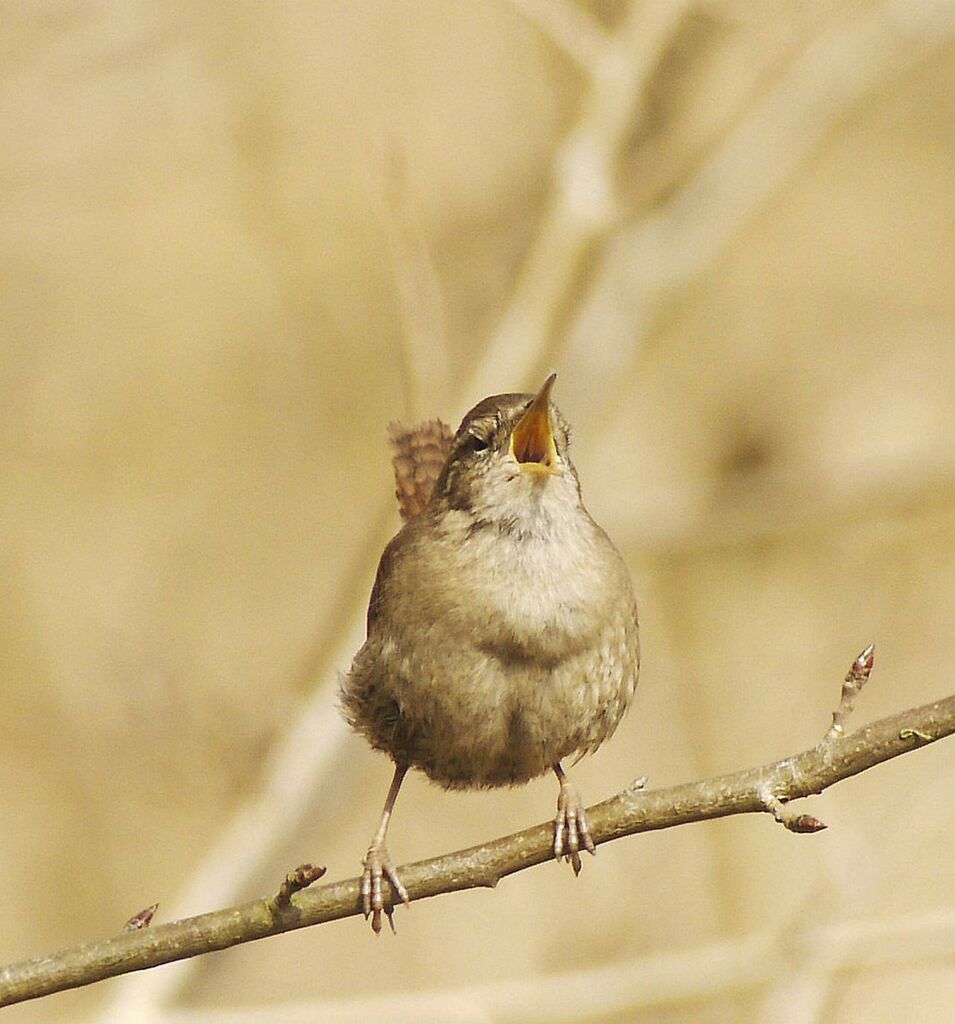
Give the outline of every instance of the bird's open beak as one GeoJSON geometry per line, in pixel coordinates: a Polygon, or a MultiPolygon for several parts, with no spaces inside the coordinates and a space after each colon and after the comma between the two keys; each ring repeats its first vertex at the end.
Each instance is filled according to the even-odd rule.
{"type": "Polygon", "coordinates": [[[549,376],[525,413],[513,430],[510,439],[510,453],[524,470],[548,475],[556,472],[557,454],[549,411],[549,396],[557,376],[556,373],[549,376]]]}

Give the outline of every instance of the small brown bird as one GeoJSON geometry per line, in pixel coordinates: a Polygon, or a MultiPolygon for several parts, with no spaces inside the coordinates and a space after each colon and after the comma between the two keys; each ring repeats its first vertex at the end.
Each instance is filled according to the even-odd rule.
{"type": "Polygon", "coordinates": [[[404,507],[410,517],[383,552],[367,611],[367,637],[342,684],[341,703],[348,722],[396,764],[378,830],[365,857],[361,890],[365,915],[379,933],[383,911],[390,917],[395,899],[411,902],[386,850],[386,832],[402,780],[412,767],[447,789],[513,786],[553,770],[560,784],[553,853],[580,871],[580,849],[596,852],[583,805],[561,762],[594,751],[613,733],[632,700],[639,667],[637,607],[629,574],[616,548],[583,506],[576,470],[569,456],[569,428],[549,397],[556,375],[551,375],[537,394],[503,394],[484,399],[464,417],[427,501],[420,510],[413,500],[404,507]],[[392,884],[393,899],[384,898],[383,876],[392,884]]]}

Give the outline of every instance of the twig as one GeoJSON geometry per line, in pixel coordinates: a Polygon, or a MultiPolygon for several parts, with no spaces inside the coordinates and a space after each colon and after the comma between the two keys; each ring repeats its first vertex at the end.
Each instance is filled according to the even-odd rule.
{"type": "Polygon", "coordinates": [[[844,734],[846,721],[852,712],[855,700],[869,679],[874,665],[874,645],[870,644],[860,654],[853,663],[845,677],[839,706],[833,714],[833,722],[824,740],[828,742],[844,734]]]}
{"type": "MultiPolygon", "coordinates": [[[[647,831],[737,814],[766,811],[766,791],[785,801],[817,794],[836,783],[914,749],[912,735],[924,736],[926,744],[955,733],[955,696],[900,713],[781,761],[720,777],[655,791],[627,790],[587,811],[596,845],[647,831]]],[[[361,903],[358,878],[297,892],[290,900],[297,913],[276,913],[270,897],[151,929],[133,932],[0,968],[0,1005],[7,1005],[122,974],[210,952],[279,933],[361,914],[361,903]]],[[[402,867],[401,875],[413,901],[474,887],[493,887],[502,878],[551,859],[553,843],[552,822],[473,848],[402,867]]]]}
{"type": "MultiPolygon", "coordinates": [[[[833,724],[823,740],[823,747],[844,734],[846,723],[853,709],[855,699],[870,677],[874,663],[874,645],[870,643],[854,661],[844,679],[839,706],[833,714],[833,724]]],[[[763,808],[772,814],[775,820],[793,833],[809,834],[824,830],[827,826],[814,816],[790,809],[767,782],[762,791],[763,808]]],[[[900,739],[906,738],[901,734],[909,730],[901,730],[900,739]]]]}
{"type": "Polygon", "coordinates": [[[823,822],[811,815],[795,811],[767,789],[763,789],[764,809],[773,815],[774,819],[788,830],[798,834],[811,834],[828,828],[823,822]]]}
{"type": "Polygon", "coordinates": [[[271,905],[274,911],[280,912],[287,909],[291,906],[291,897],[296,893],[305,889],[326,874],[326,867],[305,863],[296,868],[286,876],[277,892],[271,899],[271,905]]]}
{"type": "Polygon", "coordinates": [[[145,908],[134,915],[124,924],[123,931],[134,931],[149,927],[158,908],[159,904],[155,903],[150,906],[145,908]]]}

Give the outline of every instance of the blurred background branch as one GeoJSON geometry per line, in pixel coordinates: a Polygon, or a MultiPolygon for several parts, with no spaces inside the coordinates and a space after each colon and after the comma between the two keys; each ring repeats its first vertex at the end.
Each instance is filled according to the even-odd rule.
{"type": "MultiPolygon", "coordinates": [[[[494,982],[411,996],[393,993],[372,998],[353,997],[332,1002],[307,1002],[218,1012],[173,1008],[162,1017],[170,1024],[300,1024],[321,1011],[342,1024],[357,1024],[371,1019],[473,1022],[489,1020],[543,1024],[578,1020],[582,1005],[597,1017],[663,1008],[678,1011],[708,997],[759,988],[788,971],[792,952],[774,931],[672,952],[652,954],[600,968],[547,975],[544,986],[538,978],[494,982]]],[[[812,959],[816,976],[823,979],[867,974],[929,960],[945,964],[955,953],[955,916],[946,911],[887,921],[876,919],[819,925],[807,924],[799,936],[799,949],[812,959]]],[[[798,995],[784,1011],[792,1020],[800,1005],[798,995]]]]}

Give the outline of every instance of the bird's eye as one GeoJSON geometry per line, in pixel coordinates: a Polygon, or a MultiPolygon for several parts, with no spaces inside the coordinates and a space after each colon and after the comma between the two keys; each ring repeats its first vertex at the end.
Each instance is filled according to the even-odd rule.
{"type": "Polygon", "coordinates": [[[489,440],[483,436],[476,434],[468,434],[466,442],[466,446],[470,451],[477,452],[484,451],[489,448],[489,440]]]}

